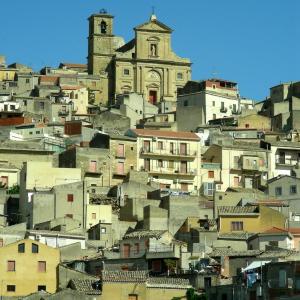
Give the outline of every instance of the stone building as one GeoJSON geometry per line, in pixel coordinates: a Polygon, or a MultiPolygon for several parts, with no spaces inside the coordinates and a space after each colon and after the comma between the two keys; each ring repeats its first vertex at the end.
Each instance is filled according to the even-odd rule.
{"type": "Polygon", "coordinates": [[[110,101],[114,100],[116,95],[131,92],[142,94],[153,104],[158,103],[163,100],[172,101],[176,101],[177,89],[183,87],[187,81],[191,79],[191,64],[189,59],[181,58],[176,55],[172,50],[171,45],[171,37],[172,29],[157,20],[156,16],[152,15],[149,21],[134,28],[135,36],[131,41],[125,44],[123,38],[114,35],[113,30],[113,16],[102,11],[89,17],[88,67],[89,73],[94,75],[107,74],[107,86],[110,101]]]}

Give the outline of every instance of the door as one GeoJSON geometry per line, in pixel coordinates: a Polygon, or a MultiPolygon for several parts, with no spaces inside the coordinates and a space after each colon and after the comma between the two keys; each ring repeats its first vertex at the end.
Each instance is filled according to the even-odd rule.
{"type": "Polygon", "coordinates": [[[238,187],[239,185],[239,177],[234,177],[234,187],[238,187]]]}
{"type": "Polygon", "coordinates": [[[149,102],[154,105],[157,103],[157,91],[151,90],[149,92],[149,102]]]}
{"type": "Polygon", "coordinates": [[[180,154],[182,155],[186,155],[187,153],[187,144],[185,143],[180,143],[180,154]]]}
{"type": "Polygon", "coordinates": [[[131,257],[130,256],[130,244],[124,244],[123,247],[123,253],[125,258],[131,257]]]}
{"type": "Polygon", "coordinates": [[[188,192],[188,183],[181,183],[181,191],[184,192],[188,192]]]}
{"type": "Polygon", "coordinates": [[[170,153],[173,154],[174,154],[174,144],[172,141],[170,144],[170,153]]]}
{"type": "Polygon", "coordinates": [[[181,161],[180,166],[180,173],[186,174],[187,172],[187,162],[185,161],[181,161]]]}
{"type": "Polygon", "coordinates": [[[146,140],[145,139],[143,143],[144,147],[143,145],[144,151],[145,152],[150,152],[150,141],[146,140]]]}
{"type": "Polygon", "coordinates": [[[144,162],[144,170],[146,171],[150,171],[150,159],[145,159],[144,162]]]}
{"type": "Polygon", "coordinates": [[[119,175],[123,175],[124,173],[124,162],[118,162],[117,165],[117,174],[119,175]]]}

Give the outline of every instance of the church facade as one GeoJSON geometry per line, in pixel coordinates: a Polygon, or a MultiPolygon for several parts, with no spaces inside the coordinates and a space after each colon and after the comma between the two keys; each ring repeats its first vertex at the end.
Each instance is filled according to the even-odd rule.
{"type": "Polygon", "coordinates": [[[113,103],[116,95],[133,92],[141,94],[153,104],[158,104],[162,101],[176,101],[177,95],[177,89],[183,87],[187,81],[191,80],[191,63],[189,59],[179,57],[172,51],[171,44],[171,39],[172,29],[157,20],[156,16],[152,15],[149,21],[134,28],[135,36],[131,41],[125,43],[124,39],[113,34],[113,16],[106,13],[93,14],[89,19],[89,32],[88,63],[89,73],[106,75],[106,83],[107,91],[103,91],[103,95],[107,94],[109,103],[113,103]]]}

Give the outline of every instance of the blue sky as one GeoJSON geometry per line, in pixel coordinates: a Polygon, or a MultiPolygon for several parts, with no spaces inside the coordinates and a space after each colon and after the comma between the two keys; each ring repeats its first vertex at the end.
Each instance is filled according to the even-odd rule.
{"type": "Polygon", "coordinates": [[[153,6],[159,20],[169,26],[174,30],[172,42],[173,49],[178,55],[190,58],[193,63],[192,70],[192,78],[196,80],[212,77],[218,77],[238,82],[240,90],[242,95],[259,100],[264,99],[269,93],[269,88],[281,82],[300,80],[300,28],[299,24],[300,14],[300,0],[188,0],[184,1],[170,0],[55,0],[48,1],[34,0],[10,0],[1,2],[0,53],[6,56],[8,63],[17,62],[27,64],[38,70],[43,66],[57,66],[61,61],[85,63],[87,54],[88,16],[104,8],[115,16],[114,27],[114,34],[123,36],[127,41],[133,37],[133,27],[148,20],[153,6]]]}

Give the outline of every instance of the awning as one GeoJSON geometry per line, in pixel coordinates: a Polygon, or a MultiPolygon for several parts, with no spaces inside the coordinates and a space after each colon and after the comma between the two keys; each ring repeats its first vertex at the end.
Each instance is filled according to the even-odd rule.
{"type": "Polygon", "coordinates": [[[249,264],[246,268],[242,268],[242,272],[243,272],[255,269],[265,265],[266,264],[270,263],[272,261],[253,261],[253,262],[249,264]]]}

